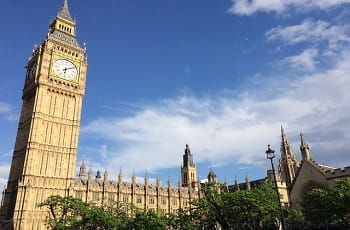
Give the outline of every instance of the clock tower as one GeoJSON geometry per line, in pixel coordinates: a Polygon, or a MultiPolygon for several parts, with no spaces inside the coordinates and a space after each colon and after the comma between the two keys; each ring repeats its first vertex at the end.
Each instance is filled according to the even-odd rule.
{"type": "Polygon", "coordinates": [[[5,190],[0,213],[0,229],[46,229],[44,222],[46,218],[47,211],[36,206],[52,195],[68,196],[74,180],[78,143],[82,102],[85,90],[87,63],[85,49],[80,46],[76,39],[76,25],[69,12],[67,0],[64,0],[63,6],[59,11],[56,18],[51,22],[46,39],[34,50],[28,62],[22,98],[23,101],[7,188],[5,190]]]}

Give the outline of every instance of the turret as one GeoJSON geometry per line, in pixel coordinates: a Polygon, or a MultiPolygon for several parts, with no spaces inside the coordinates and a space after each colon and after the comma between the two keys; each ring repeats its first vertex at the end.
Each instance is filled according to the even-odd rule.
{"type": "Polygon", "coordinates": [[[108,179],[108,174],[107,169],[105,169],[104,176],[104,181],[105,183],[108,179]]]}
{"type": "Polygon", "coordinates": [[[94,178],[98,179],[101,179],[101,174],[100,170],[97,170],[96,177],[94,178]]]}
{"type": "Polygon", "coordinates": [[[239,184],[236,176],[234,181],[236,190],[240,190],[239,184]]]}
{"type": "Polygon", "coordinates": [[[197,170],[193,160],[193,156],[190,149],[188,144],[186,144],[183,157],[183,163],[181,168],[182,186],[185,187],[195,187],[195,185],[197,182],[197,170]]]}
{"type": "Polygon", "coordinates": [[[251,188],[250,180],[247,174],[245,178],[246,183],[246,187],[249,191],[251,188]]]}
{"type": "Polygon", "coordinates": [[[136,179],[135,172],[133,169],[132,182],[134,185],[136,183],[136,179]]]}
{"type": "Polygon", "coordinates": [[[90,168],[88,172],[88,179],[91,180],[93,175],[93,172],[91,166],[90,167],[90,168]]]}
{"type": "Polygon", "coordinates": [[[161,186],[160,185],[160,180],[159,175],[157,175],[156,184],[157,187],[161,186]]]}
{"type": "Polygon", "coordinates": [[[118,175],[118,183],[121,183],[123,179],[122,172],[121,168],[120,171],[118,175]]]}
{"type": "Polygon", "coordinates": [[[144,178],[144,184],[147,185],[148,185],[149,181],[149,176],[148,178],[147,170],[144,178]]]}
{"type": "Polygon", "coordinates": [[[84,162],[84,158],[80,167],[79,176],[82,180],[83,179],[86,177],[86,170],[85,172],[86,168],[84,162]]]}
{"type": "Polygon", "coordinates": [[[302,133],[300,133],[301,141],[301,143],[300,148],[303,160],[307,161],[308,159],[308,161],[312,160],[310,149],[308,145],[305,141],[302,133]]]}
{"type": "Polygon", "coordinates": [[[209,183],[217,183],[218,181],[217,176],[212,169],[211,167],[210,170],[210,171],[207,177],[209,183]]]}

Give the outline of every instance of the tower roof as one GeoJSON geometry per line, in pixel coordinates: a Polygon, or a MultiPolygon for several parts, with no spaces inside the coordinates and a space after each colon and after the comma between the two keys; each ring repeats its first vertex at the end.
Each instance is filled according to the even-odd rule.
{"type": "Polygon", "coordinates": [[[70,14],[68,6],[68,1],[66,0],[64,0],[62,8],[60,9],[57,16],[63,18],[72,22],[73,22],[73,20],[70,14]]]}

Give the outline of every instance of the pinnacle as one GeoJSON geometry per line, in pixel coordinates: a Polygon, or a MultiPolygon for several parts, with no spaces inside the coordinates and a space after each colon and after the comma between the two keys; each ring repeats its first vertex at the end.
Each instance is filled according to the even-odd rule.
{"type": "Polygon", "coordinates": [[[66,0],[64,0],[62,8],[60,9],[58,13],[58,17],[60,17],[70,21],[73,22],[73,20],[70,14],[68,6],[68,1],[66,0]]]}

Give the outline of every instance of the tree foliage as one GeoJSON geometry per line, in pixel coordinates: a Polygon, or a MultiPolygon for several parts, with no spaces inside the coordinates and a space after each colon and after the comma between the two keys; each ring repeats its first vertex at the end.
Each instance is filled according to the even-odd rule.
{"type": "Polygon", "coordinates": [[[320,228],[326,228],[330,226],[334,226],[341,227],[350,226],[349,217],[350,219],[350,177],[345,179],[337,180],[336,185],[333,189],[323,189],[319,188],[311,190],[301,201],[302,211],[308,221],[314,226],[320,228]]]}

